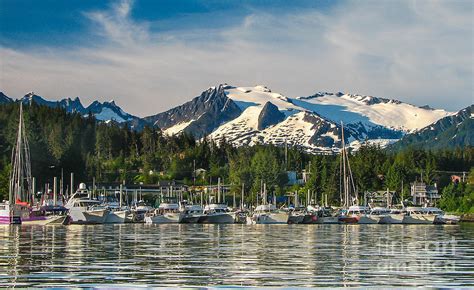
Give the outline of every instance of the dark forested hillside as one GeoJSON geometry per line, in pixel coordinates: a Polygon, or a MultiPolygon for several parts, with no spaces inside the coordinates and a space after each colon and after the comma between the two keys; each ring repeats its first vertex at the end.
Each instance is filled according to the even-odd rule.
{"type": "MultiPolygon", "coordinates": [[[[66,113],[63,109],[40,106],[34,103],[25,107],[25,120],[31,149],[33,174],[36,178],[39,189],[54,176],[60,176],[62,168],[65,175],[74,172],[78,182],[84,181],[90,182],[94,176],[97,182],[118,182],[151,184],[163,180],[179,180],[189,184],[193,183],[193,167],[206,169],[206,176],[197,176],[195,184],[215,183],[220,176],[227,183],[233,184],[233,190],[240,190],[240,185],[244,182],[246,191],[255,194],[259,189],[263,179],[270,190],[282,194],[289,190],[314,190],[321,196],[325,193],[331,202],[339,203],[339,156],[311,155],[296,148],[289,148],[285,159],[285,149],[268,145],[235,148],[222,139],[219,143],[206,140],[197,143],[191,135],[164,136],[159,129],[147,127],[138,132],[116,123],[99,123],[92,117],[85,118],[75,113],[66,113]],[[304,169],[311,172],[307,185],[288,188],[286,171],[290,170],[300,172],[304,169]]],[[[442,171],[468,171],[474,166],[474,149],[470,147],[461,147],[451,150],[430,151],[415,149],[409,149],[396,153],[392,153],[373,146],[362,146],[360,150],[351,155],[351,165],[359,191],[382,189],[401,190],[402,180],[407,193],[409,182],[422,175],[424,180],[429,183],[437,181],[443,187],[449,181],[442,171]]],[[[19,108],[18,103],[11,103],[0,106],[0,191],[4,196],[8,191],[8,179],[11,150],[17,131],[18,114],[19,108]]]]}
{"type": "Polygon", "coordinates": [[[453,148],[467,146],[474,144],[474,120],[473,115],[474,105],[472,105],[451,116],[445,117],[423,129],[405,136],[399,141],[392,146],[395,149],[402,150],[407,147],[411,146],[420,148],[433,149],[453,148]]]}

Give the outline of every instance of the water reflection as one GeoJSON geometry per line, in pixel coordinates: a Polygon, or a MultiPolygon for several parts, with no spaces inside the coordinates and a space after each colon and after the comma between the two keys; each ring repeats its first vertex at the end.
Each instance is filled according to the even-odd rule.
{"type": "Polygon", "coordinates": [[[0,227],[0,284],[14,287],[43,286],[90,286],[113,283],[123,285],[225,285],[248,286],[395,286],[474,286],[474,225],[443,226],[363,225],[252,225],[158,225],[129,224],[125,225],[71,226],[64,227],[16,226],[0,227]]]}

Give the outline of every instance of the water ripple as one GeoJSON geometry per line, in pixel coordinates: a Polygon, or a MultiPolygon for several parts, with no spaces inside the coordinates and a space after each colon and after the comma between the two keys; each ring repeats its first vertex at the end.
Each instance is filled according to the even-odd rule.
{"type": "Polygon", "coordinates": [[[85,287],[114,285],[127,286],[200,286],[204,285],[296,287],[325,286],[330,287],[360,287],[371,286],[388,287],[421,286],[447,287],[474,286],[474,224],[454,226],[343,225],[283,225],[157,225],[127,224],[122,225],[70,226],[65,227],[15,226],[0,227],[0,285],[15,287],[65,287],[77,285],[85,287]]]}

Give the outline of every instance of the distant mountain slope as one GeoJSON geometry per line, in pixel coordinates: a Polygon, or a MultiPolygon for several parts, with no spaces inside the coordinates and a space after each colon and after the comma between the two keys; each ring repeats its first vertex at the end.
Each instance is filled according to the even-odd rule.
{"type": "Polygon", "coordinates": [[[7,96],[2,92],[0,92],[0,104],[3,104],[12,102],[13,100],[7,96]]]}
{"type": "Polygon", "coordinates": [[[162,129],[166,134],[174,134],[184,131],[192,133],[195,137],[203,137],[207,135],[222,124],[231,120],[239,116],[242,111],[234,102],[225,95],[224,86],[219,86],[210,88],[192,100],[182,105],[162,113],[143,118],[148,122],[162,129]]]}
{"type": "Polygon", "coordinates": [[[326,118],[336,121],[342,121],[347,124],[361,124],[366,128],[368,133],[381,127],[394,131],[411,132],[424,127],[442,118],[453,114],[444,110],[435,110],[428,107],[419,107],[396,100],[367,96],[338,93],[328,93],[324,92],[308,97],[302,97],[292,100],[294,104],[317,113],[326,118]]]}
{"type": "Polygon", "coordinates": [[[280,145],[289,144],[302,147],[309,151],[318,152],[336,151],[340,147],[341,123],[343,123],[346,130],[346,141],[357,147],[365,140],[383,145],[395,142],[407,133],[415,131],[453,113],[442,110],[435,110],[428,107],[418,107],[395,100],[365,96],[337,93],[319,93],[309,97],[290,98],[261,85],[253,87],[237,87],[225,84],[207,90],[193,100],[165,112],[144,119],[161,128],[168,134],[174,134],[184,131],[190,132],[199,138],[207,135],[215,139],[225,139],[237,146],[261,143],[268,143],[280,145]],[[224,105],[229,106],[223,111],[224,105]]]}
{"type": "Polygon", "coordinates": [[[114,101],[106,102],[100,103],[102,102],[95,101],[87,107],[83,106],[79,98],[72,99],[68,98],[57,101],[49,101],[40,96],[36,95],[34,92],[30,92],[20,100],[25,104],[30,104],[33,102],[38,104],[55,108],[56,106],[64,109],[71,114],[75,112],[87,117],[89,114],[93,114],[96,119],[100,121],[107,122],[128,123],[132,126],[138,129],[143,127],[146,123],[141,118],[134,116],[123,111],[120,107],[116,105],[114,101]]]}
{"type": "Polygon", "coordinates": [[[391,146],[395,149],[399,149],[411,146],[422,148],[438,149],[441,148],[453,148],[459,146],[474,146],[474,105],[471,105],[455,114],[441,119],[434,123],[414,133],[406,135],[398,142],[391,146]]]}
{"type": "MultiPolygon", "coordinates": [[[[20,100],[25,103],[36,103],[52,107],[62,107],[68,112],[77,112],[84,116],[92,114],[100,121],[126,124],[136,129],[140,129],[147,125],[159,127],[166,134],[170,135],[185,132],[193,134],[198,139],[208,136],[216,140],[224,139],[237,146],[250,146],[261,143],[282,146],[286,144],[299,147],[314,153],[328,153],[338,151],[341,145],[341,130],[344,125],[346,143],[356,149],[366,142],[378,144],[383,147],[396,142],[406,136],[397,146],[402,146],[406,143],[418,144],[419,140],[427,140],[431,137],[449,141],[435,142],[425,141],[426,146],[452,146],[452,144],[472,144],[472,138],[468,132],[472,131],[471,117],[466,121],[459,122],[459,127],[444,129],[461,117],[454,113],[439,109],[433,109],[427,106],[419,107],[396,100],[370,96],[324,92],[305,97],[290,98],[261,85],[250,87],[239,87],[223,84],[206,90],[188,102],[161,113],[143,118],[136,117],[124,111],[112,101],[103,103],[96,101],[85,108],[78,98],[72,99],[68,98],[57,101],[49,101],[33,93],[29,93],[20,100]],[[430,124],[436,127],[433,132],[423,133],[430,124]]],[[[0,93],[0,103],[11,102],[10,98],[0,93]]]]}

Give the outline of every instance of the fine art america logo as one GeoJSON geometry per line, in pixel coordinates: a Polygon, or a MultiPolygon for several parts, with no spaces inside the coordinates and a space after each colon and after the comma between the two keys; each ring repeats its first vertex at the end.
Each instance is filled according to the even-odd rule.
{"type": "Polygon", "coordinates": [[[379,238],[378,249],[378,255],[385,258],[377,264],[380,271],[394,272],[399,274],[406,273],[422,272],[427,273],[441,272],[446,273],[456,271],[456,263],[455,261],[457,242],[454,236],[451,240],[435,241],[415,241],[407,242],[390,240],[386,238],[379,238]]]}

